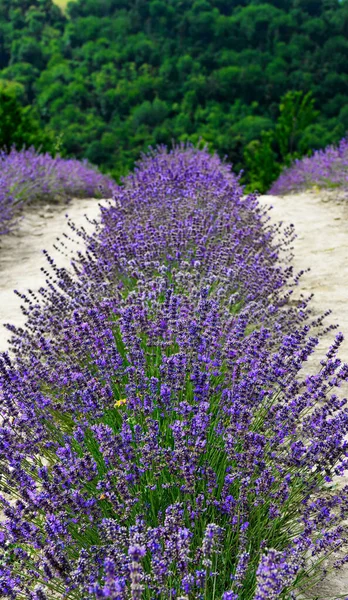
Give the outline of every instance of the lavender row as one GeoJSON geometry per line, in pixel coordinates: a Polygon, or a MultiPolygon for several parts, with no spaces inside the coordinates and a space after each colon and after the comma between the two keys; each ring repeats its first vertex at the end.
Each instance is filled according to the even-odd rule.
{"type": "Polygon", "coordinates": [[[8,232],[16,226],[23,206],[36,201],[43,201],[50,202],[65,201],[74,197],[109,197],[113,186],[111,180],[100,173],[89,164],[72,159],[63,159],[58,156],[53,158],[48,154],[39,154],[33,148],[19,151],[14,148],[10,153],[0,152],[0,235],[8,232]]]}
{"type": "Polygon", "coordinates": [[[280,195],[292,192],[301,192],[313,186],[317,186],[324,189],[335,189],[348,190],[348,139],[346,138],[340,141],[339,146],[330,146],[324,150],[318,150],[314,152],[312,156],[296,160],[292,166],[284,170],[278,179],[272,186],[269,193],[275,195],[280,195]]]}
{"type": "Polygon", "coordinates": [[[28,322],[24,330],[11,327],[13,359],[6,352],[1,358],[2,425],[0,429],[1,495],[3,518],[0,523],[0,596],[13,599],[218,600],[294,598],[299,591],[303,597],[322,575],[321,564],[334,552],[341,551],[332,568],[339,568],[346,560],[347,488],[336,492],[330,480],[346,469],[348,414],[345,403],[335,391],[348,376],[348,369],[336,356],[342,337],[339,333],[316,376],[302,377],[302,367],[316,346],[323,319],[312,319],[307,299],[290,306],[288,300],[299,278],[279,258],[291,252],[292,228],[283,232],[283,243],[253,194],[245,198],[236,178],[218,158],[192,149],[177,148],[168,154],[164,148],[146,158],[116,192],[110,206],[102,209],[102,222],[91,236],[70,226],[85,242],[86,250],[73,262],[73,274],[58,268],[48,256],[47,287],[22,299],[28,322]]]}

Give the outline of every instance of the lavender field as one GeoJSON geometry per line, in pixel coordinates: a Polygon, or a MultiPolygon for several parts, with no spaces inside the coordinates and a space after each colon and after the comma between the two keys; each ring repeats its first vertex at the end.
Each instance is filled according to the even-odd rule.
{"type": "Polygon", "coordinates": [[[122,187],[114,187],[111,203],[101,208],[101,222],[92,233],[75,230],[84,247],[68,270],[52,262],[45,289],[24,299],[26,327],[13,328],[9,351],[1,355],[2,420],[0,441],[2,518],[1,522],[0,595],[5,598],[57,599],[128,599],[224,600],[313,598],[312,588],[322,581],[327,558],[334,572],[346,564],[348,488],[336,485],[347,467],[348,411],[338,389],[348,379],[348,367],[336,357],[344,336],[330,332],[334,341],[314,375],[302,375],[324,329],[322,316],[313,315],[308,297],[289,302],[299,280],[288,259],[294,239],[294,229],[273,224],[255,195],[245,196],[236,175],[214,155],[181,146],[168,153],[164,148],[144,158],[122,187]]]}
{"type": "Polygon", "coordinates": [[[330,146],[323,150],[317,150],[311,156],[296,160],[289,168],[285,169],[277,180],[270,189],[270,193],[276,195],[287,194],[287,193],[304,191],[314,186],[318,189],[341,190],[348,194],[348,138],[344,138],[337,146],[330,146]]]}
{"type": "Polygon", "coordinates": [[[49,153],[41,154],[32,148],[20,150],[13,148],[10,152],[0,151],[0,235],[6,234],[16,228],[23,209],[33,203],[46,202],[65,202],[74,197],[103,197],[110,195],[114,186],[110,178],[103,175],[88,163],[72,159],[64,159],[59,156],[53,158],[49,153]]]}

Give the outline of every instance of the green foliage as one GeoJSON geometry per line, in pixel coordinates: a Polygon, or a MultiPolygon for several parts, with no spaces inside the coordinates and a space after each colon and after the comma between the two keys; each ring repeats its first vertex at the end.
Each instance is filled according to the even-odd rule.
{"type": "Polygon", "coordinates": [[[262,131],[260,139],[251,141],[245,148],[244,155],[248,178],[247,190],[257,190],[265,193],[270,187],[272,183],[279,175],[282,167],[290,165],[294,159],[300,157],[312,149],[318,147],[319,135],[324,139],[328,139],[328,133],[322,125],[312,125],[320,113],[314,107],[315,102],[310,91],[306,94],[298,91],[289,91],[281,100],[279,107],[279,115],[274,128],[262,131]]]}
{"type": "Polygon", "coordinates": [[[274,181],[278,176],[280,172],[280,166],[278,162],[276,153],[273,149],[274,136],[273,132],[266,132],[264,131],[261,136],[261,140],[254,140],[247,145],[244,152],[244,156],[249,179],[250,183],[247,188],[250,191],[255,190],[262,192],[266,192],[274,181]]]}
{"type": "Polygon", "coordinates": [[[126,173],[149,145],[189,139],[195,142],[202,139],[233,163],[236,171],[253,165],[251,176],[245,175],[245,183],[262,182],[265,177],[255,168],[275,155],[275,162],[287,163],[292,157],[340,140],[348,129],[347,105],[348,0],[136,0],[76,0],[68,3],[64,13],[50,0],[0,0],[0,77],[23,85],[23,104],[31,105],[41,122],[61,138],[62,153],[95,161],[101,169],[118,177],[126,173]],[[272,143],[262,134],[273,131],[272,143]],[[313,103],[314,97],[321,113],[317,115],[313,103]]]}
{"type": "Polygon", "coordinates": [[[0,147],[8,151],[15,145],[17,148],[34,146],[43,150],[51,150],[53,145],[53,135],[42,129],[36,110],[29,106],[23,106],[20,100],[23,94],[23,87],[19,84],[0,80],[0,147]]]}
{"type": "Polygon", "coordinates": [[[280,106],[280,115],[277,121],[275,132],[275,138],[278,144],[280,154],[283,164],[290,164],[296,156],[296,152],[298,149],[301,136],[307,127],[311,126],[320,113],[314,109],[314,100],[311,92],[304,94],[298,91],[290,91],[282,98],[280,106]]]}

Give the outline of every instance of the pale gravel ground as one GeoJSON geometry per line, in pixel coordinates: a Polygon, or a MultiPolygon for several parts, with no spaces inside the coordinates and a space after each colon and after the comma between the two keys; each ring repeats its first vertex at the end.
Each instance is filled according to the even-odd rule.
{"type": "MultiPolygon", "coordinates": [[[[341,324],[339,329],[347,336],[339,356],[348,363],[348,203],[339,200],[335,194],[323,194],[309,192],[283,197],[262,196],[259,201],[263,205],[273,205],[273,209],[270,213],[272,221],[283,221],[284,225],[294,224],[298,237],[294,242],[294,266],[296,272],[310,267],[311,271],[305,274],[296,293],[315,294],[312,304],[315,314],[321,314],[329,308],[333,311],[327,322],[341,324]]],[[[84,217],[86,213],[90,219],[99,218],[99,200],[72,200],[69,206],[40,207],[27,213],[17,234],[0,239],[0,324],[7,322],[20,326],[26,321],[20,310],[21,300],[12,293],[15,288],[24,293],[28,287],[34,291],[45,283],[45,276],[40,270],[40,266],[47,267],[47,263],[42,253],[44,248],[54,257],[59,266],[68,266],[70,262],[70,255],[64,256],[54,250],[53,246],[64,231],[69,235],[66,212],[74,223],[91,228],[84,217]]],[[[325,580],[316,590],[313,598],[322,598],[326,600],[343,595],[348,596],[348,565],[345,570],[325,580]]],[[[323,338],[316,356],[307,367],[310,372],[315,369],[334,336],[332,332],[323,338]]],[[[6,350],[8,334],[5,328],[0,327],[0,350],[6,350]]],[[[68,242],[68,248],[73,249],[76,245],[68,242]]]]}
{"type": "MultiPolygon", "coordinates": [[[[269,214],[273,222],[282,221],[284,225],[294,224],[297,237],[293,244],[294,264],[294,273],[310,268],[310,270],[301,277],[299,286],[295,289],[294,297],[301,293],[308,295],[314,293],[314,297],[311,303],[314,314],[320,315],[330,308],[333,312],[326,320],[327,324],[339,324],[339,330],[347,337],[341,347],[340,357],[348,363],[348,309],[347,305],[348,295],[348,203],[334,193],[309,191],[305,193],[280,197],[270,196],[260,196],[260,205],[273,207],[269,214]]],[[[321,340],[317,353],[317,360],[312,361],[311,370],[317,364],[323,352],[331,342],[335,332],[331,332],[321,340]]]]}
{"type": "MultiPolygon", "coordinates": [[[[273,209],[269,213],[273,222],[283,221],[284,225],[294,224],[297,237],[293,244],[294,258],[293,263],[295,272],[310,268],[309,272],[304,274],[294,294],[298,296],[300,292],[307,295],[315,293],[311,305],[316,315],[321,315],[328,309],[332,309],[332,314],[326,319],[326,323],[339,323],[339,330],[346,336],[338,357],[348,363],[348,202],[333,193],[310,192],[280,197],[264,196],[259,199],[262,206],[272,205],[273,209]]],[[[310,597],[328,600],[339,597],[348,598],[348,565],[344,569],[330,575],[309,594],[310,597]]],[[[328,335],[323,336],[314,357],[307,366],[306,371],[311,372],[316,371],[320,360],[330,345],[335,334],[332,330],[328,335]]],[[[348,474],[343,478],[339,478],[339,485],[348,484],[348,474]]],[[[348,393],[348,385],[340,390],[346,397],[348,393]]]]}
{"type": "Polygon", "coordinates": [[[45,285],[46,278],[39,268],[48,268],[48,263],[41,250],[46,249],[55,260],[58,266],[70,267],[71,251],[65,256],[53,248],[59,237],[66,244],[70,251],[79,248],[76,243],[65,239],[62,234],[70,235],[72,233],[68,225],[66,215],[78,226],[84,226],[86,230],[92,231],[93,227],[84,216],[85,214],[91,220],[99,218],[100,212],[99,205],[101,201],[93,199],[74,199],[67,205],[50,205],[34,207],[27,211],[20,225],[18,232],[0,238],[0,351],[6,350],[8,337],[12,335],[3,327],[3,323],[10,323],[17,326],[22,326],[26,321],[20,309],[22,300],[12,292],[15,289],[24,294],[28,288],[35,292],[41,287],[45,285]]]}

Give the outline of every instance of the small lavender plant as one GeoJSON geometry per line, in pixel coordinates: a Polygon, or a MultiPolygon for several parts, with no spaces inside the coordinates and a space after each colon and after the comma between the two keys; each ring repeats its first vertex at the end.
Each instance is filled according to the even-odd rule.
{"type": "Polygon", "coordinates": [[[291,167],[285,169],[278,179],[272,186],[269,193],[275,195],[280,195],[292,192],[301,192],[313,186],[317,186],[324,189],[336,189],[348,190],[348,139],[346,138],[340,141],[339,146],[330,146],[324,150],[318,150],[314,152],[312,156],[296,160],[291,167]]]}
{"type": "Polygon", "coordinates": [[[73,197],[95,197],[110,196],[114,185],[110,179],[100,173],[88,163],[70,159],[66,160],[58,156],[54,158],[48,154],[39,154],[32,148],[20,151],[13,148],[10,153],[0,152],[0,234],[6,233],[16,225],[18,217],[23,206],[36,201],[44,201],[49,202],[69,199],[73,197]]]}
{"type": "MultiPolygon", "coordinates": [[[[23,297],[28,323],[24,330],[11,327],[13,359],[5,352],[1,358],[2,423],[0,428],[1,504],[0,596],[13,599],[218,600],[292,598],[298,590],[304,595],[319,576],[321,562],[333,552],[345,549],[348,489],[336,493],[330,482],[333,475],[341,475],[346,468],[348,411],[334,391],[348,376],[348,369],[336,356],[342,337],[339,333],[318,374],[304,378],[298,375],[318,341],[311,333],[322,321],[312,322],[307,300],[292,308],[286,303],[293,284],[292,269],[281,267],[274,227],[270,226],[254,195],[245,198],[236,178],[214,155],[180,147],[168,154],[163,148],[145,159],[118,190],[108,208],[102,208],[102,223],[91,237],[81,230],[87,249],[74,264],[74,276],[51,263],[51,277],[39,296],[23,297]]],[[[292,242],[292,229],[284,231],[284,246],[292,242]]]]}

